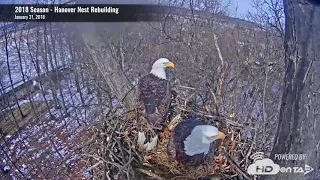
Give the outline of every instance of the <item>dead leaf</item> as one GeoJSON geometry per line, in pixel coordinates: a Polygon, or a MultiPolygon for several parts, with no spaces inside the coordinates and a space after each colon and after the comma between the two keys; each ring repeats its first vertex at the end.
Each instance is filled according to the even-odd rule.
{"type": "Polygon", "coordinates": [[[218,163],[222,163],[223,159],[223,157],[220,153],[218,156],[214,157],[215,162],[218,163]]]}
{"type": "Polygon", "coordinates": [[[170,138],[171,132],[166,128],[163,133],[164,137],[168,138],[169,136],[170,138]]]}
{"type": "Polygon", "coordinates": [[[135,115],[136,117],[135,113],[130,113],[128,116],[129,119],[135,119],[135,115]]]}
{"type": "Polygon", "coordinates": [[[147,162],[152,159],[152,156],[150,155],[146,155],[148,156],[144,156],[144,162],[147,162]]]}
{"type": "Polygon", "coordinates": [[[125,136],[127,136],[131,133],[129,131],[125,131],[123,134],[125,136]]]}
{"type": "Polygon", "coordinates": [[[207,110],[205,106],[204,106],[202,107],[201,108],[202,113],[203,112],[207,112],[207,110]]]}

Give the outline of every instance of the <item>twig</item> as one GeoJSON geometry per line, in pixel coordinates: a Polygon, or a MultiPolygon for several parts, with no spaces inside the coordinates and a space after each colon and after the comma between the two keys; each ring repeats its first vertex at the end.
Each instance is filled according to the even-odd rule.
{"type": "Polygon", "coordinates": [[[265,130],[266,132],[266,121],[267,113],[265,109],[265,103],[266,95],[266,91],[268,79],[268,68],[265,68],[265,78],[263,90],[262,104],[263,122],[263,137],[266,137],[265,130]]]}
{"type": "Polygon", "coordinates": [[[221,64],[221,71],[219,76],[218,85],[216,93],[219,99],[221,98],[222,88],[225,76],[225,69],[226,65],[224,60],[219,46],[217,40],[217,35],[215,34],[213,34],[214,38],[214,43],[217,50],[218,54],[221,64]]]}
{"type": "Polygon", "coordinates": [[[147,175],[158,180],[165,180],[165,179],[159,176],[154,173],[144,169],[139,168],[135,169],[142,173],[147,175]]]}
{"type": "Polygon", "coordinates": [[[245,177],[243,178],[249,179],[247,180],[252,180],[252,178],[250,178],[250,176],[243,170],[241,168],[230,156],[224,149],[221,149],[220,151],[224,156],[230,164],[232,166],[239,172],[245,177]]]}
{"type": "Polygon", "coordinates": [[[86,171],[88,172],[92,170],[104,162],[102,161],[100,161],[98,162],[85,170],[86,171]]]}
{"type": "MultiPolygon", "coordinates": [[[[247,154],[245,158],[247,164],[248,160],[248,159],[252,151],[254,145],[256,141],[257,133],[257,127],[256,125],[255,130],[253,140],[251,144],[247,154]]],[[[245,167],[247,165],[246,163],[245,167]]]]}
{"type": "Polygon", "coordinates": [[[188,103],[189,99],[182,97],[178,95],[177,98],[178,99],[182,99],[180,100],[187,101],[188,103]]]}
{"type": "MultiPolygon", "coordinates": [[[[85,156],[93,158],[98,161],[102,161],[108,164],[113,165],[119,168],[119,170],[123,170],[128,164],[122,165],[118,163],[114,162],[111,162],[106,160],[102,157],[97,155],[85,154],[81,154],[81,156],[85,156]]],[[[132,161],[127,162],[129,163],[132,161]]]]}
{"type": "Polygon", "coordinates": [[[199,111],[197,112],[190,110],[185,109],[181,107],[177,107],[178,110],[179,108],[179,110],[195,114],[196,115],[202,116],[208,118],[213,119],[217,121],[227,123],[225,124],[231,125],[235,127],[243,128],[243,125],[241,124],[228,119],[225,117],[214,115],[210,115],[206,113],[199,111]]]}
{"type": "Polygon", "coordinates": [[[185,86],[180,85],[179,87],[185,89],[197,90],[196,89],[196,88],[185,86]]]}
{"type": "Polygon", "coordinates": [[[209,83],[206,83],[206,85],[208,89],[211,94],[214,101],[215,114],[216,113],[219,117],[219,109],[217,99],[215,94],[211,88],[209,83]]]}
{"type": "MultiPolygon", "coordinates": [[[[254,144],[255,146],[256,141],[257,131],[257,127],[255,127],[254,136],[251,144],[247,153],[246,154],[245,158],[242,160],[241,161],[239,164],[241,164],[245,161],[247,163],[250,155],[252,151],[254,144]]],[[[245,168],[247,165],[247,164],[245,164],[245,168]]]]}

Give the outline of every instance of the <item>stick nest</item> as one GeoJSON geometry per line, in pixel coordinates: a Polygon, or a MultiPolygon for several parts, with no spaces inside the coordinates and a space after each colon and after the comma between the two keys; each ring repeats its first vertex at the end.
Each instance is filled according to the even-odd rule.
{"type": "Polygon", "coordinates": [[[89,175],[105,179],[156,179],[160,180],[169,179],[183,180],[190,179],[253,179],[246,172],[247,167],[253,162],[248,158],[253,150],[253,144],[245,138],[241,138],[241,132],[242,126],[238,121],[234,114],[228,116],[216,115],[203,110],[202,111],[191,108],[184,102],[182,107],[181,104],[174,108],[174,117],[172,122],[159,135],[158,143],[156,148],[148,152],[140,150],[136,144],[139,131],[141,133],[141,127],[147,127],[141,124],[141,119],[137,120],[137,109],[121,113],[121,115],[109,115],[107,119],[96,129],[94,140],[96,148],[91,148],[89,161],[91,166],[87,170],[89,175]],[[217,148],[218,152],[205,163],[197,167],[184,167],[180,165],[174,160],[169,158],[167,154],[167,146],[171,133],[171,131],[178,122],[183,120],[186,115],[191,113],[199,115],[204,122],[218,127],[220,131],[224,132],[226,137],[217,148]]]}

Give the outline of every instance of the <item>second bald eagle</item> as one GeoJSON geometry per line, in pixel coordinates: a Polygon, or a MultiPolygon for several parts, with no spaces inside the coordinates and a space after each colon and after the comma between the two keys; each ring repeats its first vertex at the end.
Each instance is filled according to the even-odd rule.
{"type": "Polygon", "coordinates": [[[161,129],[161,124],[165,119],[165,114],[167,109],[169,105],[170,97],[170,89],[165,70],[167,67],[174,68],[174,64],[166,58],[161,58],[155,61],[149,74],[140,79],[139,86],[139,93],[140,91],[139,98],[140,102],[144,105],[144,113],[149,123],[153,128],[157,129],[161,129]]]}
{"type": "Polygon", "coordinates": [[[197,166],[203,163],[206,159],[209,154],[213,153],[213,148],[212,143],[215,143],[215,140],[220,139],[225,139],[225,134],[219,131],[216,127],[209,125],[205,124],[195,117],[190,117],[178,124],[172,132],[170,140],[168,144],[168,155],[176,160],[181,164],[187,166],[197,166]]]}

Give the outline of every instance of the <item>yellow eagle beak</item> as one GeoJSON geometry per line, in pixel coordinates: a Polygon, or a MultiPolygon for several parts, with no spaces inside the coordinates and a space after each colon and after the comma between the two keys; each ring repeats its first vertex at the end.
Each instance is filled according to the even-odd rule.
{"type": "Polygon", "coordinates": [[[175,67],[174,63],[173,63],[169,61],[166,65],[166,67],[169,67],[174,68],[175,67]]]}
{"type": "Polygon", "coordinates": [[[219,131],[217,136],[215,136],[214,135],[213,140],[218,140],[219,139],[224,140],[225,138],[225,134],[224,133],[219,131]]]}

